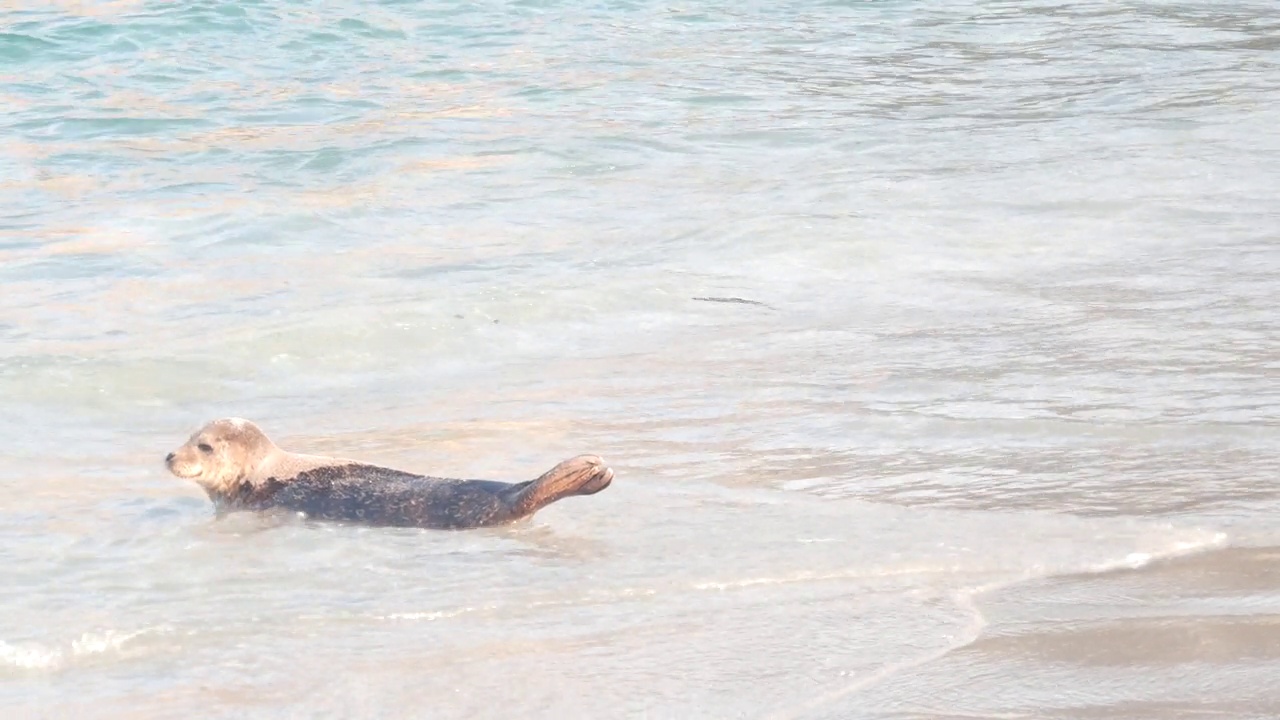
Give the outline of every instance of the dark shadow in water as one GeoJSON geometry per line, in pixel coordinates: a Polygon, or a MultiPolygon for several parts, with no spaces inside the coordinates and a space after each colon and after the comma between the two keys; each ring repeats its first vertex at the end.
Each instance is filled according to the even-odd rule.
{"type": "Polygon", "coordinates": [[[777,309],[763,302],[736,297],[693,297],[692,299],[697,301],[732,304],[743,304],[764,307],[773,310],[777,309]]]}
{"type": "Polygon", "coordinates": [[[309,520],[287,512],[236,512],[218,518],[211,515],[198,529],[196,533],[223,536],[255,535],[284,528],[315,532],[342,542],[360,542],[357,535],[377,534],[386,537],[417,538],[430,545],[441,555],[455,555],[496,554],[544,559],[587,561],[599,560],[607,555],[607,545],[596,538],[570,535],[528,519],[503,527],[456,530],[447,530],[395,527],[373,527],[354,524],[309,520]],[[467,541],[451,546],[448,541],[451,537],[467,541]],[[476,538],[493,541],[477,547],[476,538]]]}

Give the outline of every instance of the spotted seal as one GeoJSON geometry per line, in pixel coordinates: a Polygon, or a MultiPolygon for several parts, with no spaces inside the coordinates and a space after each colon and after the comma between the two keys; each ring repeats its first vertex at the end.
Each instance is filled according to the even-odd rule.
{"type": "Polygon", "coordinates": [[[451,529],[465,529],[503,525],[528,517],[549,504],[570,496],[596,494],[610,485],[615,474],[595,455],[582,455],[563,461],[536,479],[519,483],[430,477],[344,459],[287,452],[275,445],[257,425],[241,418],[226,418],[209,422],[164,460],[169,471],[178,477],[196,481],[213,501],[218,517],[231,512],[284,510],[299,513],[309,519],[357,523],[367,525],[451,529]]]}

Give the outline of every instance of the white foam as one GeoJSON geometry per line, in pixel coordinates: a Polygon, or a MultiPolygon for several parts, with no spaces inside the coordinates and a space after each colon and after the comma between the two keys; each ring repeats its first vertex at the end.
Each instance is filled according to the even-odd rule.
{"type": "Polygon", "coordinates": [[[875,566],[830,572],[812,572],[804,571],[782,576],[774,576],[747,578],[728,581],[710,581],[692,584],[692,588],[698,590],[714,590],[719,591],[765,585],[783,585],[787,584],[839,580],[873,579],[915,575],[932,575],[952,573],[961,569],[951,565],[924,564],[926,565],[875,566]]]}
{"type": "Polygon", "coordinates": [[[1101,573],[1121,569],[1139,569],[1157,561],[1166,560],[1223,546],[1229,538],[1225,532],[1206,532],[1201,537],[1173,542],[1164,549],[1131,552],[1119,559],[1100,562],[1089,566],[1085,571],[1101,573]]]}
{"type": "Polygon", "coordinates": [[[47,669],[56,667],[61,664],[63,657],[62,651],[44,648],[36,644],[20,645],[12,645],[0,639],[0,663],[24,669],[47,669]]]}
{"type": "Polygon", "coordinates": [[[0,639],[0,664],[27,670],[55,670],[64,667],[77,659],[121,651],[127,643],[144,634],[169,631],[167,625],[130,632],[123,632],[109,629],[99,632],[87,632],[70,642],[67,648],[49,647],[38,643],[12,644],[0,639]]]}
{"type": "Polygon", "coordinates": [[[374,616],[375,620],[390,620],[427,621],[451,618],[475,612],[491,611],[497,609],[497,605],[485,605],[477,607],[468,606],[451,610],[394,613],[374,616]]]}
{"type": "Polygon", "coordinates": [[[123,633],[109,630],[102,633],[86,633],[71,643],[72,656],[79,657],[94,655],[119,650],[125,643],[141,634],[141,632],[123,633]]]}

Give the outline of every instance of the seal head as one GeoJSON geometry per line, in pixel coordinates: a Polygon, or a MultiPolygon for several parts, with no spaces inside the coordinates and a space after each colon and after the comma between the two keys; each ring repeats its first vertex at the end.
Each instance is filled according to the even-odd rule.
{"type": "Polygon", "coordinates": [[[251,482],[257,471],[279,450],[256,424],[240,418],[224,418],[209,423],[192,435],[186,443],[165,458],[168,470],[178,477],[195,481],[213,497],[225,496],[235,491],[242,483],[251,482]]]}

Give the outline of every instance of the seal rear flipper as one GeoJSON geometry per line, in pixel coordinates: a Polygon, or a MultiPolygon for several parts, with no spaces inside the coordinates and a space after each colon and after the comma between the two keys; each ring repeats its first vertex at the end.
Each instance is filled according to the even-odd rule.
{"type": "Polygon", "coordinates": [[[569,496],[594,494],[608,487],[613,478],[613,471],[605,465],[600,457],[593,455],[580,455],[560,463],[537,479],[515,486],[511,497],[512,509],[517,517],[529,515],[549,504],[569,496]]]}

